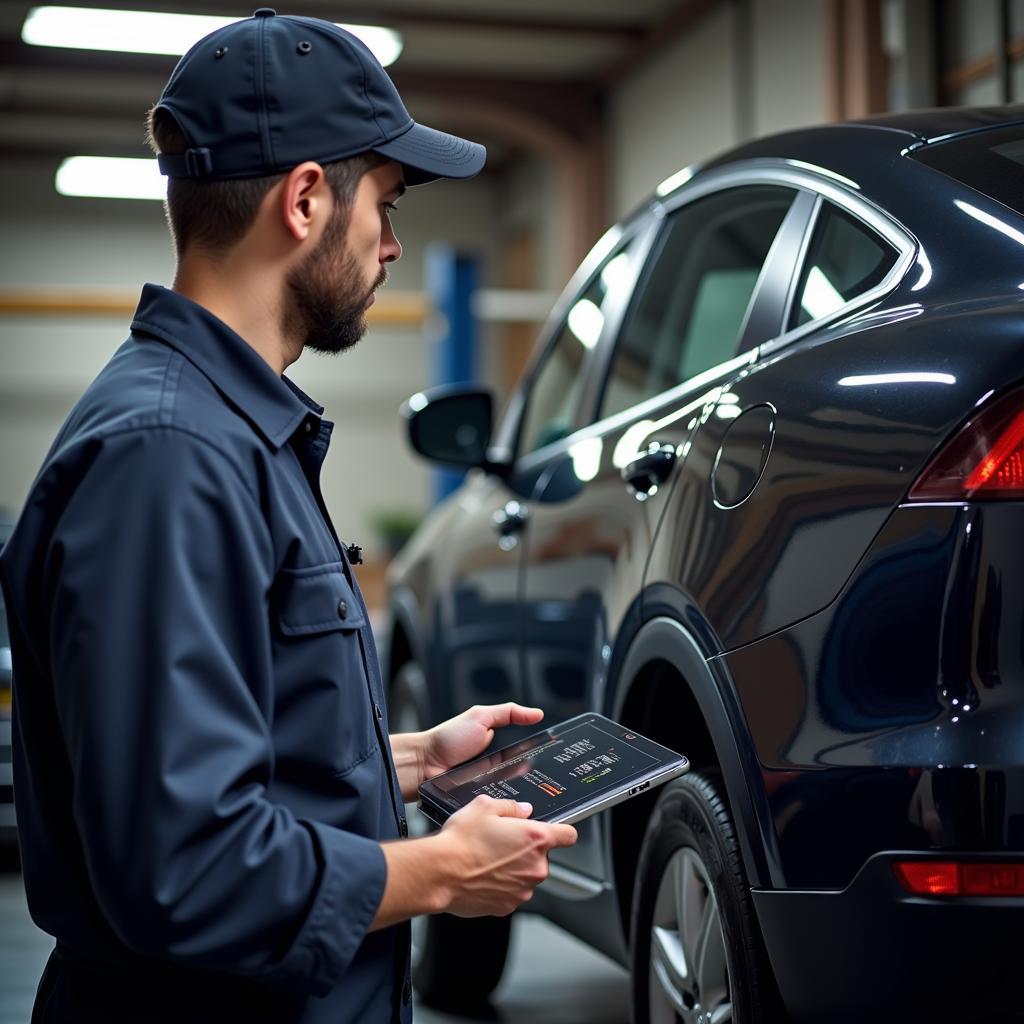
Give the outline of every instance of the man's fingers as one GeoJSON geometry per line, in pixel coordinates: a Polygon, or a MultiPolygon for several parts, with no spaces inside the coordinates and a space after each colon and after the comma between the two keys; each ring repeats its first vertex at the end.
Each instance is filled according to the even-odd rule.
{"type": "Polygon", "coordinates": [[[544,716],[544,711],[540,708],[524,706],[512,703],[510,707],[510,724],[516,724],[521,725],[534,724],[542,720],[544,716]]]}
{"type": "Polygon", "coordinates": [[[550,826],[552,840],[552,847],[568,847],[574,845],[577,840],[578,835],[576,830],[572,825],[562,824],[556,824],[550,826]]]}
{"type": "Polygon", "coordinates": [[[492,729],[502,728],[511,724],[522,725],[536,724],[545,716],[542,709],[523,706],[513,702],[508,702],[504,704],[483,706],[477,710],[478,719],[483,724],[492,729]]]}

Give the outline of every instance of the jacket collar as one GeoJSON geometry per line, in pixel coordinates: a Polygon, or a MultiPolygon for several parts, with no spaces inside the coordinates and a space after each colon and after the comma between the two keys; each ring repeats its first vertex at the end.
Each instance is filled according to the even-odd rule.
{"type": "Polygon", "coordinates": [[[281,447],[312,412],[319,418],[325,411],[285,377],[277,375],[265,360],[238,334],[205,308],[174,291],[154,284],[145,284],[131,327],[133,333],[151,336],[173,347],[197,367],[275,449],[281,447]]]}

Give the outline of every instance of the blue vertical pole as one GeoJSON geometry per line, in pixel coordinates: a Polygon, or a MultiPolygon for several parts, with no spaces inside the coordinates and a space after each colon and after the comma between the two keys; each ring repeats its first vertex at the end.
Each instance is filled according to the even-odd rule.
{"type": "MultiPolygon", "coordinates": [[[[434,339],[436,346],[434,378],[436,384],[471,383],[476,377],[477,324],[471,307],[478,277],[478,261],[475,256],[456,250],[447,243],[436,242],[427,246],[425,253],[425,282],[428,302],[435,312],[436,332],[434,339]]],[[[464,471],[439,468],[436,472],[435,494],[440,501],[458,487],[465,475],[464,471]]]]}

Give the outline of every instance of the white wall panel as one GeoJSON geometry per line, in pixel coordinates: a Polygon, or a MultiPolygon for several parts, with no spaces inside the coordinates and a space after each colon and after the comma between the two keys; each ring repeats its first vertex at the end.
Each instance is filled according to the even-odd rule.
{"type": "Polygon", "coordinates": [[[753,116],[752,123],[755,136],[820,123],[826,118],[826,88],[824,54],[826,5],[818,0],[755,0],[752,4],[753,22],[749,29],[753,35],[753,116]]]}
{"type": "Polygon", "coordinates": [[[686,165],[709,156],[735,143],[735,108],[732,57],[733,9],[724,3],[703,17],[685,36],[654,55],[620,84],[611,98],[609,116],[612,185],[610,192],[613,218],[619,218],[651,192],[665,178],[686,165]]]}

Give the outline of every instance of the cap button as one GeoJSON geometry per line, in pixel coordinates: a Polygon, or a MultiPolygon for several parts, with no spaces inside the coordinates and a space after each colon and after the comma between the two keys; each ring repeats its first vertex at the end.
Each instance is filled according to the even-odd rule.
{"type": "Polygon", "coordinates": [[[253,17],[269,17],[276,16],[277,13],[275,9],[271,8],[260,8],[254,11],[253,17]]]}

